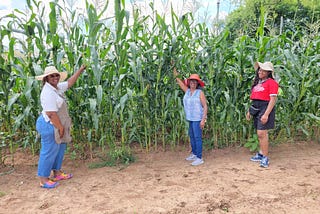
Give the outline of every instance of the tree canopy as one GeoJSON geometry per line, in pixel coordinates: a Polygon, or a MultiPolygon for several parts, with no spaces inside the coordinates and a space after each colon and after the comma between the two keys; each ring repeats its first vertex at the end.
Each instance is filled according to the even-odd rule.
{"type": "Polygon", "coordinates": [[[312,0],[245,0],[245,3],[229,15],[226,22],[226,28],[230,30],[232,37],[239,35],[246,34],[252,36],[256,33],[256,29],[261,23],[262,20],[265,25],[265,32],[272,34],[278,34],[287,31],[295,32],[297,27],[311,30],[313,25],[319,26],[320,12],[320,1],[312,0]],[[264,17],[260,16],[264,13],[264,17]]]}

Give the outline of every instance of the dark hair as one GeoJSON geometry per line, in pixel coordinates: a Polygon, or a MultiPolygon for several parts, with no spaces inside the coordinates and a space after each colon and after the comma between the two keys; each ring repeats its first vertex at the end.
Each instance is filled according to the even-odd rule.
{"type": "MultiPolygon", "coordinates": [[[[253,89],[253,87],[255,87],[259,82],[259,75],[258,74],[260,67],[258,67],[256,71],[256,74],[254,79],[253,82],[251,89],[253,89]]],[[[268,71],[268,78],[274,79],[272,75],[272,71],[268,71]]]]}
{"type": "Polygon", "coordinates": [[[47,81],[47,76],[45,76],[42,80],[42,88],[48,80],[47,81]]]}

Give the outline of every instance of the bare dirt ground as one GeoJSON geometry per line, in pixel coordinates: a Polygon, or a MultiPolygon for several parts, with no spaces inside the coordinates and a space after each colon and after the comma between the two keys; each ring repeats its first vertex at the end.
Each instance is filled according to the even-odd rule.
{"type": "Polygon", "coordinates": [[[249,162],[251,154],[247,148],[233,148],[205,151],[204,156],[205,163],[200,166],[194,167],[184,160],[188,152],[187,146],[181,147],[175,151],[146,153],[137,151],[135,155],[137,158],[136,162],[126,167],[107,167],[95,169],[88,169],[88,161],[79,161],[71,160],[67,155],[64,165],[64,170],[75,174],[71,180],[61,181],[58,187],[50,190],[40,188],[36,174],[38,158],[24,153],[16,153],[15,171],[10,174],[0,176],[0,213],[33,213],[52,213],[56,214],[71,213],[121,213],[164,213],[257,213],[320,213],[320,143],[307,143],[283,144],[270,147],[270,155],[271,161],[268,169],[259,168],[258,163],[249,162]]]}

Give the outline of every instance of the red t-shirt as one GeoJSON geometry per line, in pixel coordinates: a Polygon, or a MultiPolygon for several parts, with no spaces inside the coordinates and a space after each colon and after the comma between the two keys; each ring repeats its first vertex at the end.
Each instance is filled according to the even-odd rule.
{"type": "Polygon", "coordinates": [[[253,87],[252,91],[251,89],[251,94],[250,99],[253,100],[257,99],[258,100],[270,101],[270,96],[277,96],[278,92],[279,85],[278,84],[276,81],[270,78],[262,83],[260,83],[253,87]]]}

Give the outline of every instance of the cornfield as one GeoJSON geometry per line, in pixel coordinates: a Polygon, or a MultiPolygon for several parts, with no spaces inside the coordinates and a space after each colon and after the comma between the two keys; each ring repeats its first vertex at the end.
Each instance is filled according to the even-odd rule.
{"type": "Polygon", "coordinates": [[[84,63],[88,65],[87,70],[67,93],[70,115],[73,120],[73,145],[70,151],[76,158],[91,157],[97,148],[103,151],[110,151],[119,155],[129,151],[132,144],[137,143],[146,151],[161,149],[174,149],[177,145],[188,141],[187,126],[184,116],[182,101],[183,92],[179,90],[172,73],[171,60],[175,62],[180,73],[186,78],[192,73],[198,73],[207,85],[204,89],[208,102],[208,117],[204,135],[204,149],[232,146],[243,146],[254,134],[252,123],[245,120],[245,115],[250,102],[249,97],[251,84],[254,77],[253,62],[258,61],[271,61],[275,64],[276,76],[282,91],[277,103],[276,127],[270,134],[271,141],[275,143],[299,140],[315,140],[319,142],[320,104],[320,57],[319,53],[320,43],[319,23],[310,24],[307,32],[287,32],[277,35],[267,35],[264,30],[268,22],[262,18],[255,37],[240,36],[234,40],[229,39],[227,29],[216,35],[204,24],[195,22],[191,13],[179,18],[172,9],[170,20],[154,11],[152,16],[141,16],[139,10],[135,8],[132,12],[133,19],[129,21],[128,14],[124,9],[124,1],[115,0],[115,17],[103,18],[108,5],[98,9],[86,2],[85,14],[51,1],[49,15],[45,11],[44,6],[35,0],[27,0],[28,13],[17,10],[0,20],[0,65],[1,79],[0,84],[1,162],[5,158],[2,150],[9,150],[12,155],[17,148],[28,148],[35,154],[39,151],[40,141],[35,129],[35,122],[41,111],[40,100],[41,84],[34,77],[43,73],[44,68],[49,65],[55,65],[60,71],[67,71],[70,75],[84,63]]]}

